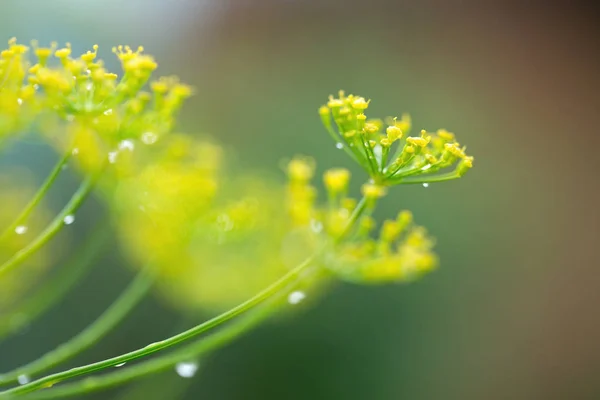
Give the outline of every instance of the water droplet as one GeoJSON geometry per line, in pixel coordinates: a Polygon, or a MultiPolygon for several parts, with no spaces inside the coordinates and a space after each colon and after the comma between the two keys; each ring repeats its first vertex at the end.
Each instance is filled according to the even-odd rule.
{"type": "Polygon", "coordinates": [[[79,150],[78,148],[74,148],[72,151],[72,155],[75,156],[79,154],[79,150]]]}
{"type": "Polygon", "coordinates": [[[86,74],[91,74],[91,70],[89,69],[87,69],[85,70],[86,74]]]}
{"type": "Polygon", "coordinates": [[[160,342],[156,342],[148,344],[145,348],[149,348],[150,349],[158,347],[163,343],[161,340],[160,342]]]}
{"type": "Polygon", "coordinates": [[[429,183],[423,183],[423,187],[427,188],[428,186],[429,188],[429,183]]]}
{"type": "Polygon", "coordinates": [[[134,141],[127,139],[122,141],[119,144],[119,150],[126,150],[133,151],[135,147],[134,141]]]}
{"type": "Polygon", "coordinates": [[[125,362],[119,364],[117,364],[113,367],[118,368],[123,366],[127,363],[125,362]]]}
{"type": "Polygon", "coordinates": [[[322,222],[318,220],[312,219],[310,222],[310,227],[312,231],[316,233],[320,233],[322,231],[323,227],[323,226],[322,222]]]}
{"type": "Polygon", "coordinates": [[[69,225],[73,223],[75,220],[75,216],[70,214],[64,217],[63,221],[65,225],[69,225]]]}
{"type": "Polygon", "coordinates": [[[181,362],[177,364],[176,363],[175,369],[178,375],[183,378],[192,378],[196,373],[198,369],[198,363],[196,362],[181,362]]]}
{"type": "Polygon", "coordinates": [[[17,380],[20,385],[24,385],[30,382],[30,378],[28,375],[22,374],[17,377],[17,380]]]}
{"type": "Polygon", "coordinates": [[[117,160],[118,153],[117,151],[113,151],[108,153],[108,157],[109,163],[114,164],[117,160]]]}
{"type": "Polygon", "coordinates": [[[88,83],[89,84],[86,84],[85,88],[87,89],[85,90],[91,91],[93,89],[93,85],[92,83],[88,83]]]}
{"type": "Polygon", "coordinates": [[[108,109],[102,114],[109,116],[107,115],[112,115],[113,111],[112,109],[108,109]]]}
{"type": "Polygon", "coordinates": [[[141,137],[141,141],[145,144],[150,145],[156,143],[157,139],[158,141],[158,137],[155,133],[151,132],[144,132],[141,137]]]}
{"type": "Polygon", "coordinates": [[[304,300],[306,296],[305,292],[299,291],[294,291],[289,294],[288,298],[288,302],[293,305],[297,304],[304,300]]]}
{"type": "Polygon", "coordinates": [[[383,149],[381,145],[377,144],[374,148],[373,146],[373,152],[377,161],[380,163],[381,161],[382,156],[383,152],[383,149]]]}
{"type": "Polygon", "coordinates": [[[421,168],[421,171],[425,171],[431,168],[433,166],[430,164],[429,164],[425,165],[425,166],[421,168]]]}
{"type": "Polygon", "coordinates": [[[18,225],[20,226],[15,227],[15,233],[19,235],[22,235],[26,233],[28,229],[27,226],[22,225],[18,225]]]}
{"type": "Polygon", "coordinates": [[[17,101],[18,105],[22,105],[23,101],[21,98],[18,98],[17,101]]]}
{"type": "Polygon", "coordinates": [[[342,150],[344,146],[341,142],[337,142],[339,143],[336,143],[336,148],[341,150],[341,148],[342,150]]]}

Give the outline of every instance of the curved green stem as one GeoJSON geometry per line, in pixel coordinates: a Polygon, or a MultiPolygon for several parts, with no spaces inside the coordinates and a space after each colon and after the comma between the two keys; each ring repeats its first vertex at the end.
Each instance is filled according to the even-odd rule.
{"type": "Polygon", "coordinates": [[[94,175],[89,177],[83,182],[67,204],[42,232],[31,242],[25,247],[16,253],[9,259],[0,265],[0,277],[13,269],[42,247],[60,231],[64,224],[65,217],[76,212],[92,189],[98,176],[94,175]]]}
{"type": "Polygon", "coordinates": [[[314,262],[314,255],[289,272],[281,278],[253,297],[223,313],[203,323],[181,333],[161,341],[150,344],[143,348],[111,358],[94,363],[53,374],[7,391],[0,394],[1,397],[30,392],[53,385],[61,381],[128,362],[157,352],[166,349],[193,338],[251,309],[264,301],[296,279],[314,262]]]}
{"type": "Polygon", "coordinates": [[[30,377],[43,371],[51,368],[69,359],[90,347],[97,342],[109,332],[140,302],[151,287],[154,280],[154,275],[149,266],[145,270],[140,272],[134,280],[108,309],[95,321],[75,337],[65,343],[54,350],[49,352],[36,360],[4,374],[0,375],[0,385],[8,384],[17,380],[19,376],[24,375],[30,377]]]}
{"type": "MultiPolygon", "coordinates": [[[[271,297],[302,275],[322,252],[322,250],[317,252],[312,256],[251,298],[215,317],[190,329],[161,341],[150,344],[143,348],[111,358],[47,376],[37,380],[1,393],[0,397],[10,396],[16,394],[28,393],[46,387],[51,386],[65,380],[111,367],[137,359],[174,346],[180,343],[198,336],[207,331],[255,307],[271,297]]],[[[365,208],[365,201],[364,197],[356,207],[349,220],[346,230],[352,227],[365,208]]]]}
{"type": "Polygon", "coordinates": [[[67,265],[61,269],[49,279],[45,281],[43,286],[32,295],[26,298],[22,304],[16,309],[11,311],[9,315],[3,315],[0,321],[0,340],[18,328],[10,321],[14,321],[13,317],[24,316],[25,318],[19,318],[19,324],[27,324],[31,322],[61,299],[77,281],[79,281],[91,267],[95,258],[108,239],[111,232],[111,228],[109,224],[94,229],[94,233],[86,241],[83,245],[78,248],[76,253],[69,261],[67,265]]]}
{"type": "Polygon", "coordinates": [[[456,171],[452,171],[447,173],[438,175],[428,176],[421,176],[409,177],[404,179],[400,178],[396,183],[405,184],[415,184],[430,183],[441,182],[460,178],[461,177],[456,171]]]}
{"type": "Polygon", "coordinates": [[[211,336],[188,345],[181,349],[166,355],[98,377],[90,377],[78,382],[62,386],[49,390],[38,391],[19,396],[19,398],[30,400],[46,400],[74,396],[110,388],[128,382],[137,378],[169,369],[178,363],[187,361],[215,350],[227,344],[256,326],[273,313],[275,307],[271,305],[266,305],[252,311],[245,316],[225,327],[211,336]]]}
{"type": "Polygon", "coordinates": [[[26,221],[32,212],[44,197],[53,184],[55,182],[63,167],[68,161],[71,156],[71,151],[68,151],[56,164],[51,172],[43,183],[30,201],[21,212],[9,227],[6,228],[0,236],[0,241],[5,240],[10,235],[15,233],[15,229],[25,221],[26,221]]]}

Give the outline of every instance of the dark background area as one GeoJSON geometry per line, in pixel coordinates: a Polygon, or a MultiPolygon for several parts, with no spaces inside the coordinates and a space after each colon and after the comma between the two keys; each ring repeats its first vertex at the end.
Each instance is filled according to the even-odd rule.
{"type": "MultiPolygon", "coordinates": [[[[475,168],[462,180],[423,187],[400,187],[384,200],[379,216],[393,215],[399,208],[409,208],[437,239],[441,269],[411,285],[376,287],[341,285],[296,315],[269,323],[201,362],[201,369],[193,380],[184,380],[172,372],[89,398],[192,399],[600,399],[600,347],[598,235],[598,119],[600,103],[600,41],[597,8],[577,2],[425,1],[147,1],[4,0],[0,5],[0,39],[72,42],[77,53],[98,42],[102,59],[112,59],[108,49],[119,43],[141,44],[160,61],[159,74],[176,74],[198,90],[184,109],[181,130],[213,136],[228,149],[232,164],[278,171],[280,160],[300,153],[315,156],[321,169],[336,166],[354,167],[323,131],[315,110],[340,88],[373,99],[369,115],[396,115],[410,111],[416,128],[453,130],[475,158],[475,168]]],[[[34,358],[68,338],[92,321],[124,287],[131,274],[115,245],[100,259],[100,265],[57,307],[16,336],[0,344],[0,371],[34,358]]],[[[173,333],[182,323],[180,313],[151,297],[120,327],[95,348],[70,363],[76,365],[119,354],[173,333]]],[[[21,145],[3,154],[3,170],[26,164],[42,178],[56,156],[21,145]]],[[[89,234],[101,206],[94,202],[86,205],[73,228],[81,236],[89,234]]]]}

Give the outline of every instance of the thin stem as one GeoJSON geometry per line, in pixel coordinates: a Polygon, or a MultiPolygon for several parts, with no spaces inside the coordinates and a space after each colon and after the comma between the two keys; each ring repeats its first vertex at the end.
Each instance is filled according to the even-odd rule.
{"type": "Polygon", "coordinates": [[[54,389],[33,392],[19,397],[25,400],[45,400],[68,397],[105,389],[117,386],[137,378],[169,369],[178,363],[187,361],[218,349],[229,343],[257,325],[271,315],[274,309],[273,305],[266,305],[252,311],[242,318],[225,327],[211,336],[188,345],[178,351],[117,371],[98,377],[89,377],[81,381],[58,387],[54,389]]]}
{"type": "Polygon", "coordinates": [[[460,175],[456,171],[452,171],[447,173],[428,177],[423,176],[419,176],[411,177],[403,179],[401,178],[394,183],[407,184],[415,184],[430,183],[441,182],[460,178],[460,175]]]}
{"type": "Polygon", "coordinates": [[[306,260],[281,278],[253,297],[223,313],[203,323],[181,333],[161,341],[150,344],[146,347],[111,358],[47,376],[29,383],[2,393],[0,397],[31,392],[77,376],[83,375],[137,359],[171,347],[197,336],[251,309],[264,301],[296,279],[314,262],[314,256],[306,260]]]}
{"type": "Polygon", "coordinates": [[[95,258],[108,239],[111,231],[109,223],[95,229],[93,234],[86,241],[83,245],[78,248],[76,254],[69,260],[68,264],[46,281],[43,286],[32,295],[27,297],[22,304],[8,315],[4,315],[0,321],[0,340],[16,328],[10,322],[13,316],[25,316],[25,319],[19,321],[22,324],[27,324],[31,322],[45,311],[50,308],[64,296],[75,283],[80,280],[91,267],[95,258]]]}
{"type": "Polygon", "coordinates": [[[64,224],[64,218],[69,215],[74,213],[81,205],[91,191],[98,176],[94,175],[89,177],[83,182],[67,204],[42,232],[31,242],[25,247],[14,254],[11,258],[0,265],[0,277],[13,269],[42,247],[60,231],[64,224]]]}
{"type": "MultiPolygon", "coordinates": [[[[282,277],[249,299],[221,314],[209,320],[190,329],[161,341],[150,344],[143,348],[111,358],[65,371],[56,373],[1,393],[0,397],[31,392],[77,376],[83,375],[137,359],[171,347],[197,336],[255,307],[271,297],[302,275],[321,253],[325,249],[321,249],[282,277]]],[[[363,198],[356,207],[346,227],[346,231],[353,226],[365,208],[366,200],[363,198]]]]}
{"type": "Polygon", "coordinates": [[[25,221],[26,221],[35,208],[45,196],[56,180],[63,167],[68,161],[71,156],[71,151],[68,151],[56,164],[46,179],[30,201],[21,212],[9,227],[6,228],[0,236],[0,241],[5,240],[7,236],[15,233],[15,229],[25,221]]]}
{"type": "Polygon", "coordinates": [[[154,280],[154,274],[151,270],[151,267],[146,267],[144,271],[139,272],[134,280],[108,309],[95,321],[75,337],[54,350],[49,352],[36,360],[0,376],[0,385],[7,384],[17,380],[19,376],[23,375],[30,376],[51,368],[71,358],[95,344],[122,321],[125,317],[144,297],[151,287],[154,280]]]}

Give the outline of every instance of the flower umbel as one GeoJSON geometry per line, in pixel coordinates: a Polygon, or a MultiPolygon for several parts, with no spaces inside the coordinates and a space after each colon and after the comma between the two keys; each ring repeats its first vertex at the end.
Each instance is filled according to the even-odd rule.
{"type": "Polygon", "coordinates": [[[350,94],[346,96],[341,90],[337,98],[330,96],[328,103],[318,110],[324,126],[332,137],[358,164],[366,170],[375,183],[389,187],[397,184],[438,182],[462,177],[472,166],[474,159],[465,153],[466,148],[461,146],[455,140],[454,134],[442,129],[434,133],[421,130],[419,136],[408,136],[413,125],[409,115],[404,114],[400,120],[396,118],[387,118],[385,130],[383,120],[366,118],[365,111],[371,103],[362,97],[350,94]]]}
{"type": "Polygon", "coordinates": [[[86,166],[95,167],[109,158],[109,153],[118,149],[120,143],[125,140],[138,140],[146,144],[153,144],[161,137],[171,131],[176,116],[184,100],[192,94],[192,88],[181,83],[174,77],[162,78],[150,83],[148,92],[144,89],[157,65],[152,56],[146,54],[141,46],[135,52],[129,46],[118,46],[112,50],[121,62],[122,70],[119,74],[106,70],[103,60],[98,58],[99,47],[95,44],[92,51],[88,51],[77,57],[72,57],[73,52],[70,44],[58,49],[56,42],[47,48],[38,47],[37,41],[32,44],[34,51],[30,52],[30,47],[17,43],[16,39],[10,39],[8,48],[0,53],[0,141],[10,135],[15,135],[33,124],[46,133],[46,137],[61,149],[76,148],[86,166]],[[68,135],[63,134],[66,123],[68,135]]]}

